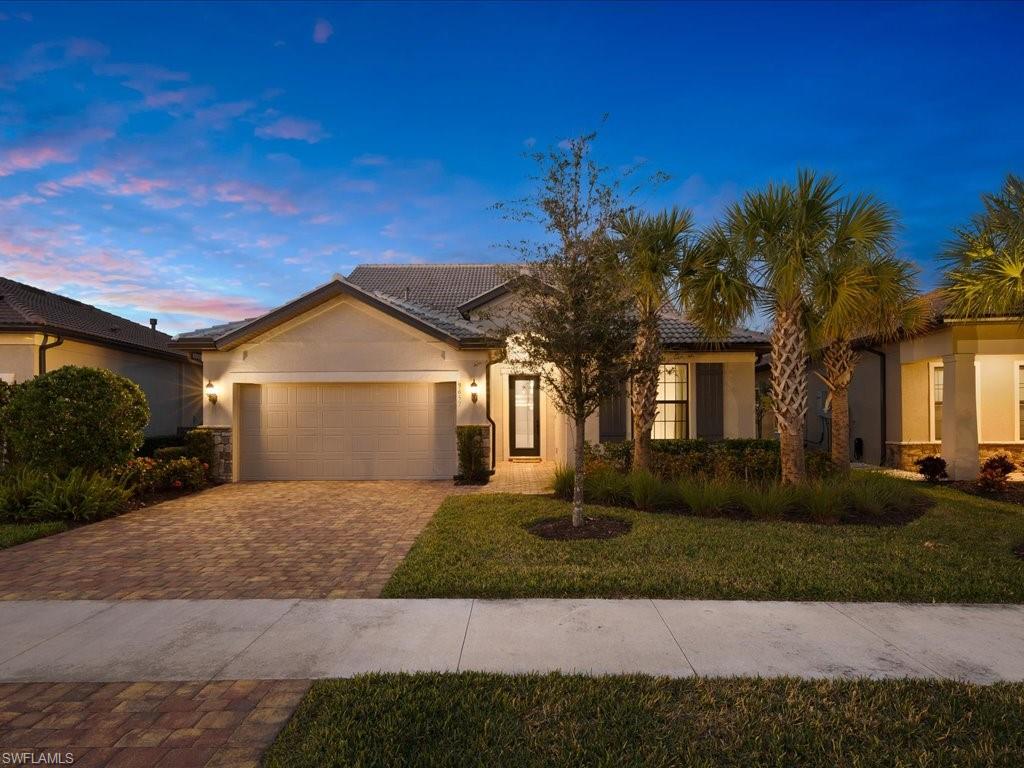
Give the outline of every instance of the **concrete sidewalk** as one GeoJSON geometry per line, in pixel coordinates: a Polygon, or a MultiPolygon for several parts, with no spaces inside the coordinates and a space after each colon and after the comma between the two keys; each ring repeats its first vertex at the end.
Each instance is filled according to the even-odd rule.
{"type": "Polygon", "coordinates": [[[809,678],[860,677],[945,677],[984,683],[1002,680],[1024,680],[1024,606],[657,600],[525,600],[495,601],[457,600],[165,600],[143,601],[0,601],[0,681],[83,682],[236,679],[304,679],[347,676],[368,671],[454,671],[636,673],[677,676],[792,675],[809,678]]]}

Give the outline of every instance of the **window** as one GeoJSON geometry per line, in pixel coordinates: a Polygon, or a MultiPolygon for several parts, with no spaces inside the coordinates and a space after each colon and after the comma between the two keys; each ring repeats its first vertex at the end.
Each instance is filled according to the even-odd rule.
{"type": "Polygon", "coordinates": [[[1018,369],[1018,409],[1019,413],[1018,420],[1018,439],[1024,441],[1024,365],[1020,365],[1018,369]]]}
{"type": "Polygon", "coordinates": [[[942,421],[943,399],[943,366],[935,366],[933,369],[933,380],[932,384],[933,390],[933,441],[938,442],[942,441],[942,421]]]}
{"type": "Polygon", "coordinates": [[[688,437],[688,381],[686,364],[662,365],[660,369],[657,397],[657,412],[652,429],[652,439],[682,439],[688,437]]]}

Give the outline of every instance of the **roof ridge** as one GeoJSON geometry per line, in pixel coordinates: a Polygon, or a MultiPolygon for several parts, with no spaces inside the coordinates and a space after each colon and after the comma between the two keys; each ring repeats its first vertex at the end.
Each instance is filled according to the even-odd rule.
{"type": "Polygon", "coordinates": [[[456,267],[478,267],[482,268],[489,267],[511,266],[515,265],[515,262],[438,262],[420,263],[410,262],[408,263],[360,263],[356,265],[355,269],[364,268],[406,268],[410,267],[425,268],[456,267]]]}

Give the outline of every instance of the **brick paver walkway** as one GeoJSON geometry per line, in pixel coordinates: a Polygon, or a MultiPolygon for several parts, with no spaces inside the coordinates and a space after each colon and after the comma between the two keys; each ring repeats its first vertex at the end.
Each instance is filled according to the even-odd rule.
{"type": "Polygon", "coordinates": [[[384,481],[380,482],[300,482],[230,484],[88,526],[0,551],[0,599],[308,598],[375,597],[445,497],[459,491],[449,482],[384,481]]]}
{"type": "Polygon", "coordinates": [[[553,462],[521,462],[499,461],[496,466],[494,474],[487,485],[479,487],[479,492],[486,493],[542,494],[551,492],[555,468],[553,462]]]}
{"type": "MultiPolygon", "coordinates": [[[[10,756],[27,751],[37,757],[32,766],[70,754],[76,766],[135,766],[181,768],[226,766],[254,768],[310,685],[305,681],[221,681],[211,682],[107,683],[46,683],[0,684],[0,764],[12,764],[10,756]]],[[[69,764],[65,756],[60,764],[69,764]]]]}

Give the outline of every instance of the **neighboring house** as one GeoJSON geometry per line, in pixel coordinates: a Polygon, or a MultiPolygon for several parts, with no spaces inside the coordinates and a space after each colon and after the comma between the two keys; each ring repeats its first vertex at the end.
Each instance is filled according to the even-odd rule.
{"type": "Polygon", "coordinates": [[[179,428],[200,425],[202,416],[202,369],[200,356],[169,348],[170,336],[156,330],[156,319],[147,327],[72,299],[5,278],[0,277],[0,378],[10,382],[20,382],[44,372],[68,365],[103,368],[116,372],[136,382],[146,394],[152,418],[146,430],[148,436],[174,435],[179,428]]]}
{"type": "MultiPolygon", "coordinates": [[[[264,316],[180,335],[171,343],[174,348],[202,352],[204,373],[213,396],[205,403],[204,424],[221,432],[218,444],[233,456],[231,479],[402,478],[450,478],[457,470],[455,425],[490,426],[492,461],[541,460],[564,462],[571,459],[572,433],[568,420],[555,410],[538,377],[524,374],[503,360],[500,345],[488,335],[488,313],[514,302],[515,292],[506,282],[507,269],[495,264],[431,265],[361,265],[346,278],[340,276],[264,316]]],[[[742,330],[712,349],[683,318],[667,313],[661,322],[666,354],[655,437],[754,437],[754,365],[757,352],[767,347],[763,335],[742,330]]],[[[629,438],[628,402],[624,393],[607,401],[588,423],[586,438],[593,442],[629,438]]]]}
{"type": "MultiPolygon", "coordinates": [[[[903,340],[882,345],[860,344],[861,356],[850,389],[851,455],[866,463],[915,470],[914,461],[921,456],[939,454],[947,460],[949,474],[957,480],[976,477],[980,461],[998,453],[1008,453],[1017,463],[1024,463],[1024,330],[1021,319],[997,318],[966,320],[949,317],[939,296],[932,293],[933,320],[926,329],[903,340]]],[[[809,399],[807,419],[807,439],[809,446],[829,450],[831,416],[825,407],[826,391],[813,362],[809,376],[809,399]]],[[[758,366],[758,382],[768,378],[771,360],[765,358],[758,366]]]]}

